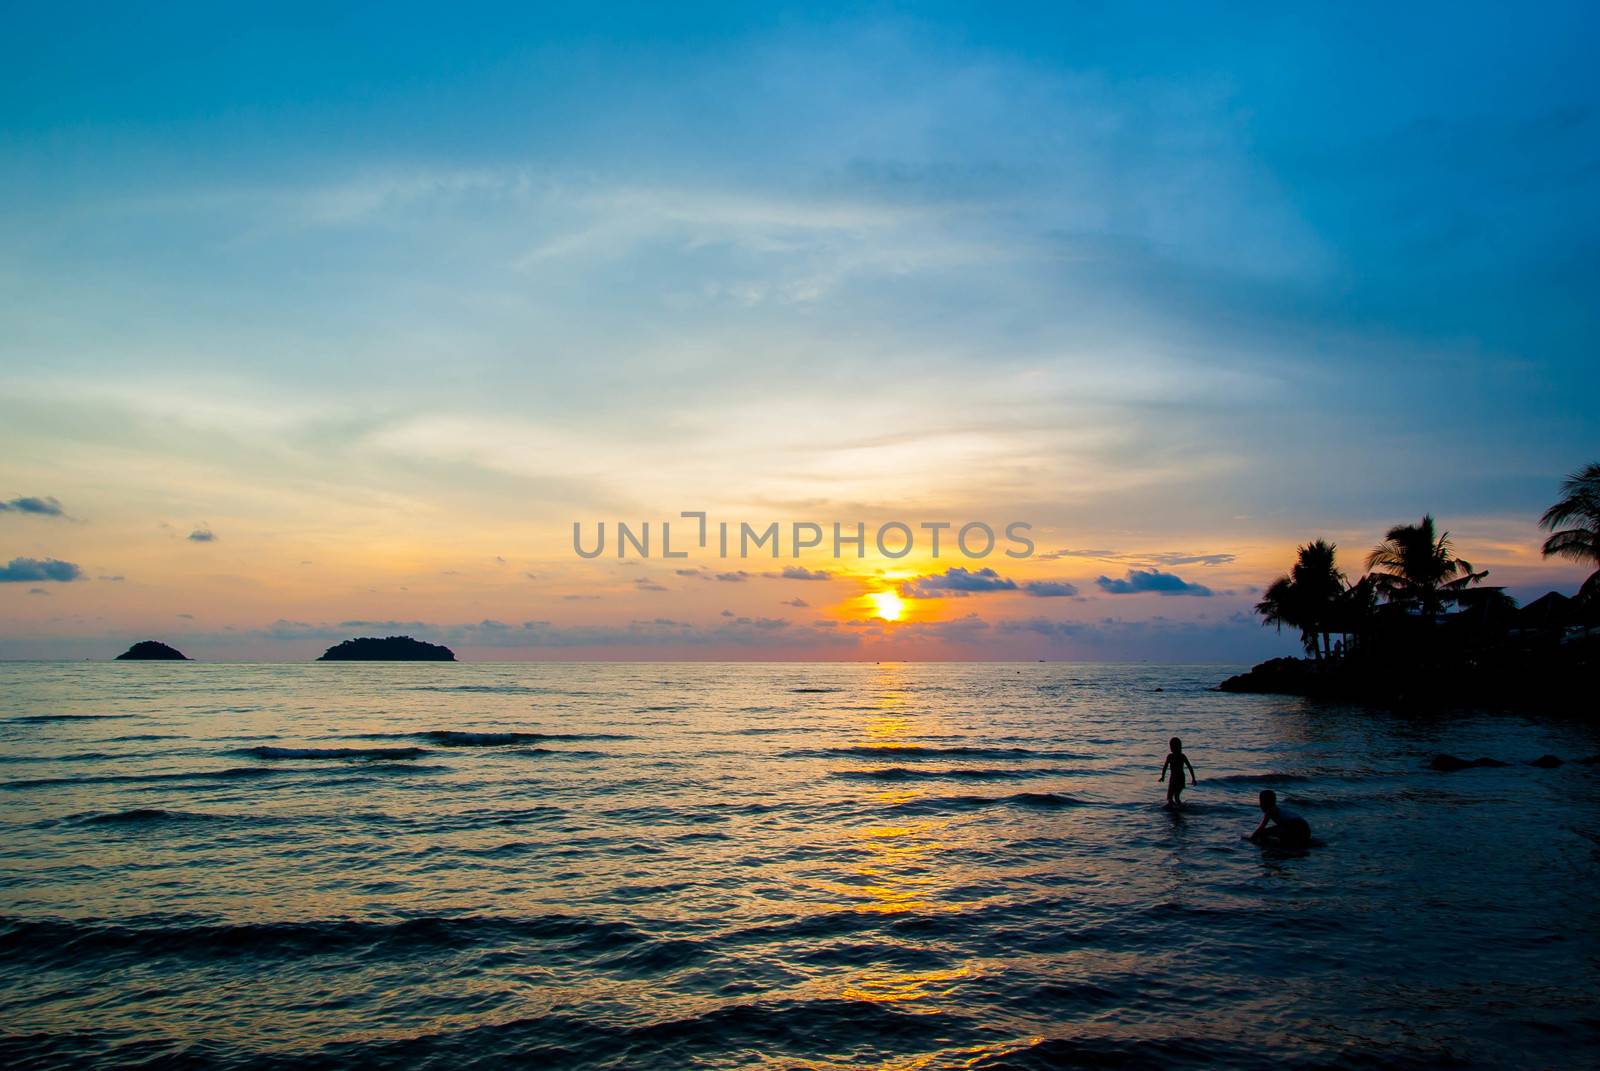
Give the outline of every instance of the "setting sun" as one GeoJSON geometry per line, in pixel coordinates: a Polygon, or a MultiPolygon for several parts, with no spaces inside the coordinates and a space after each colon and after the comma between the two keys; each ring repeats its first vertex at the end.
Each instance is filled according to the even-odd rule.
{"type": "Polygon", "coordinates": [[[902,617],[904,610],[904,602],[898,594],[892,591],[883,591],[870,594],[869,598],[873,605],[877,616],[888,621],[897,621],[902,617]]]}

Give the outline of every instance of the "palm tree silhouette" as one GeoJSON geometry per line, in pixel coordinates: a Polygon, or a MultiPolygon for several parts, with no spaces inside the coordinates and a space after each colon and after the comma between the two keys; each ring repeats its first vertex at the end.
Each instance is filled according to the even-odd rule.
{"type": "Polygon", "coordinates": [[[1255,605],[1255,612],[1263,616],[1263,625],[1273,625],[1280,631],[1286,625],[1300,630],[1302,644],[1306,652],[1321,658],[1315,631],[1307,624],[1307,615],[1298,591],[1291,576],[1285,574],[1273,581],[1263,593],[1263,598],[1255,605]]]}
{"type": "MultiPolygon", "coordinates": [[[[1600,463],[1592,463],[1568,477],[1562,486],[1563,497],[1545,511],[1540,520],[1539,526],[1553,531],[1544,543],[1542,550],[1545,557],[1560,556],[1580,562],[1600,566],[1600,463]],[[1576,527],[1556,528],[1571,522],[1578,522],[1576,527]]],[[[1578,597],[1586,601],[1600,596],[1600,567],[1583,582],[1578,597]]]]}
{"type": "Polygon", "coordinates": [[[1288,575],[1280,577],[1269,586],[1255,609],[1264,619],[1264,624],[1277,626],[1281,630],[1284,625],[1299,628],[1304,649],[1319,659],[1331,650],[1330,633],[1337,630],[1334,624],[1339,604],[1346,592],[1345,576],[1335,567],[1336,546],[1320,539],[1298,548],[1296,562],[1288,575]]]}
{"type": "Polygon", "coordinates": [[[1424,616],[1431,618],[1468,586],[1486,576],[1488,571],[1474,572],[1469,562],[1455,557],[1448,531],[1435,535],[1434,519],[1426,514],[1417,525],[1397,525],[1388,531],[1385,539],[1367,557],[1367,567],[1372,573],[1377,589],[1393,603],[1419,609],[1424,616]]]}

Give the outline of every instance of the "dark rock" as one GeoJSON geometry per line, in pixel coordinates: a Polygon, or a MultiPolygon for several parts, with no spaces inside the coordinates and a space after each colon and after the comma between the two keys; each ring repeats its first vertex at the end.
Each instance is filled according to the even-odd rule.
{"type": "Polygon", "coordinates": [[[189,660],[186,656],[174,648],[158,641],[148,640],[135,643],[125,652],[117,656],[115,660],[189,660]]]}
{"type": "Polygon", "coordinates": [[[1464,769],[1482,767],[1506,767],[1508,763],[1491,758],[1483,757],[1473,760],[1466,760],[1450,754],[1439,754],[1434,757],[1429,764],[1429,768],[1442,772],[1453,772],[1464,769]]]}
{"type": "Polygon", "coordinates": [[[1530,762],[1529,765],[1546,769],[1559,767],[1563,765],[1563,760],[1557,756],[1546,754],[1530,762]]]}
{"type": "Polygon", "coordinates": [[[447,647],[416,640],[407,636],[393,636],[381,639],[365,637],[351,639],[329,648],[320,656],[319,661],[455,661],[455,654],[447,647]]]}
{"type": "Polygon", "coordinates": [[[1316,670],[1314,664],[1307,660],[1292,658],[1276,658],[1257,665],[1247,672],[1226,678],[1218,687],[1224,692],[1305,695],[1311,694],[1315,689],[1316,670]]]}

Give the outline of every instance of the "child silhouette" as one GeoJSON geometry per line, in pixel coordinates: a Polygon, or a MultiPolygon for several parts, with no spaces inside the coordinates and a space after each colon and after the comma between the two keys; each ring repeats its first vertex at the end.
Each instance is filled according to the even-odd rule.
{"type": "Polygon", "coordinates": [[[1187,766],[1192,784],[1198,784],[1193,765],[1184,753],[1181,738],[1173,737],[1170,741],[1170,751],[1163,764],[1160,780],[1165,781],[1170,768],[1172,779],[1168,785],[1166,808],[1170,810],[1182,809],[1181,797],[1184,790],[1184,767],[1187,766]]]}
{"type": "Polygon", "coordinates": [[[1301,849],[1308,847],[1311,841],[1311,833],[1308,823],[1299,814],[1278,805],[1276,793],[1269,789],[1259,792],[1259,803],[1263,816],[1255,831],[1246,838],[1256,843],[1280,848],[1301,849]]]}

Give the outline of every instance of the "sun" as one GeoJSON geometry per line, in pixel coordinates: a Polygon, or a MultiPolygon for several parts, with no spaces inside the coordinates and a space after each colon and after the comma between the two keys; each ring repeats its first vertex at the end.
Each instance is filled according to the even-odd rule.
{"type": "Polygon", "coordinates": [[[868,597],[875,607],[876,615],[881,618],[888,621],[898,621],[904,613],[904,602],[900,596],[892,590],[871,593],[868,597]]]}

